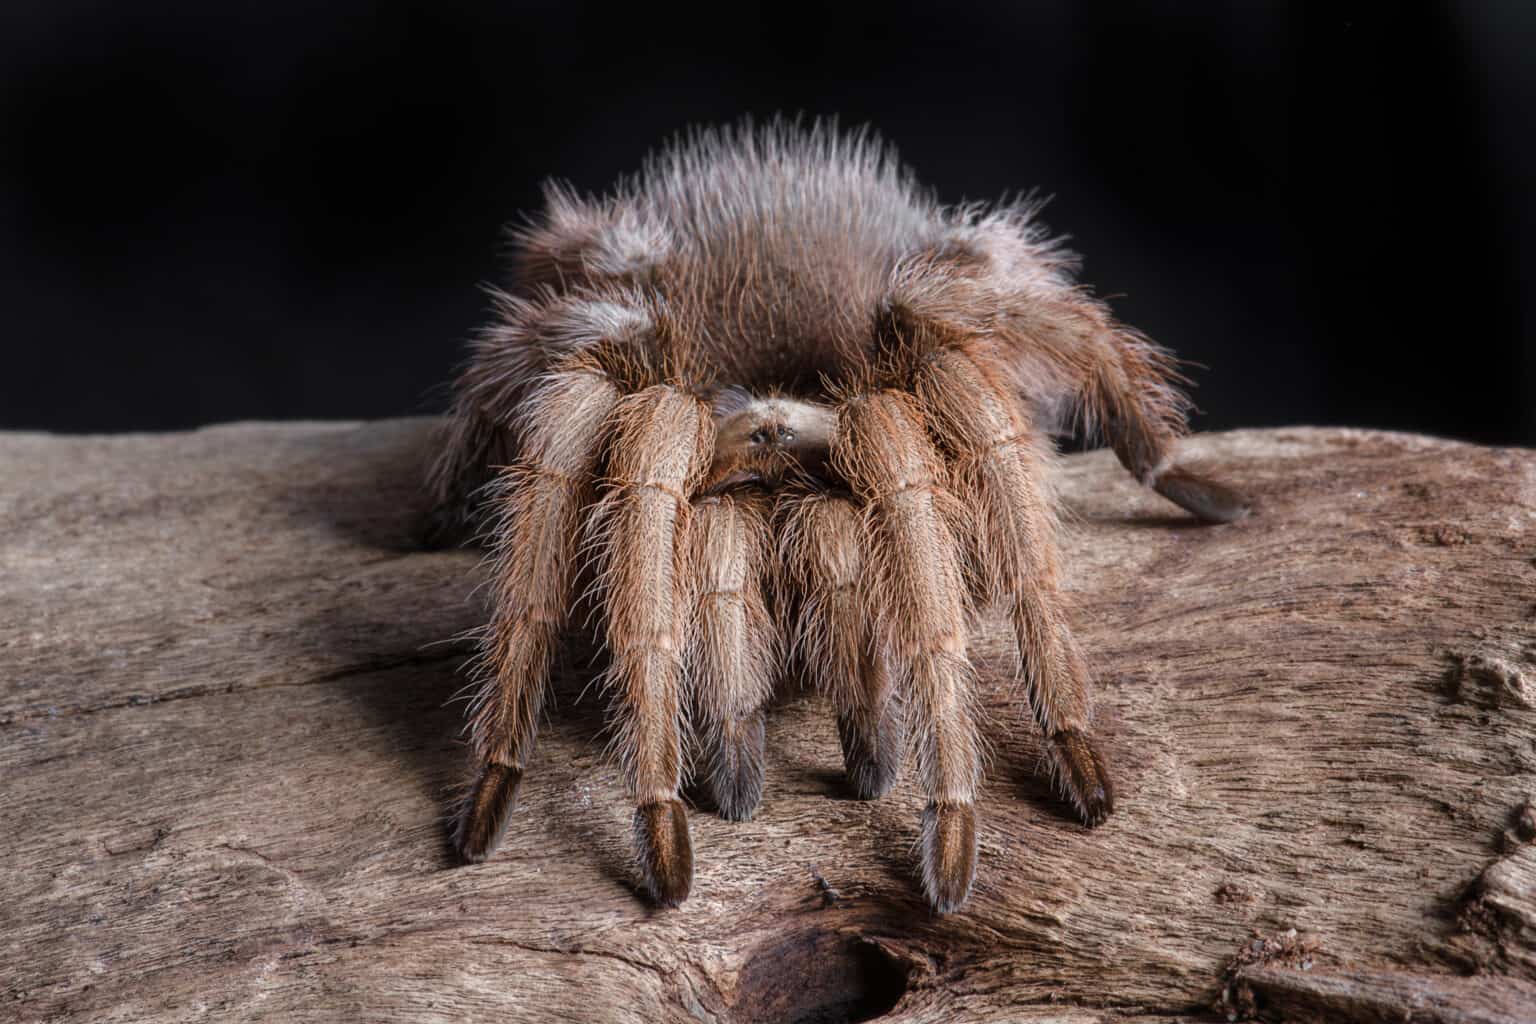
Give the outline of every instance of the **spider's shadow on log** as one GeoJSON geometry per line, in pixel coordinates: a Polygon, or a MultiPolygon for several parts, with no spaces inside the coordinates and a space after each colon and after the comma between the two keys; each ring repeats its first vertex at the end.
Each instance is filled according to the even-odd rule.
{"type": "MultiPolygon", "coordinates": [[[[394,760],[439,811],[441,831],[462,779],[465,757],[459,737],[464,707],[453,698],[469,682],[464,667],[474,648],[466,635],[483,621],[483,598],[477,594],[476,551],[426,552],[419,537],[428,506],[421,483],[431,432],[427,421],[397,421],[354,427],[346,441],[347,459],[336,459],[334,441],[325,446],[324,464],[293,475],[304,483],[287,491],[285,516],[316,537],[317,562],[304,626],[288,638],[310,658],[335,666],[315,679],[357,709],[346,743],[354,756],[394,760]]],[[[455,865],[446,840],[441,845],[441,866],[455,865]]]]}
{"type": "MultiPolygon", "coordinates": [[[[1060,823],[1082,827],[1082,820],[1052,776],[1050,760],[1045,750],[1044,737],[1029,708],[1023,681],[1016,679],[1012,655],[989,650],[974,656],[978,698],[982,706],[980,732],[988,750],[984,803],[997,800],[1018,801],[1041,810],[1060,823]]],[[[1113,716],[1103,716],[1095,722],[1097,736],[1111,760],[1112,777],[1118,786],[1124,781],[1113,716]]],[[[1099,703],[1101,707],[1107,702],[1108,694],[1101,690],[1099,703]]]]}

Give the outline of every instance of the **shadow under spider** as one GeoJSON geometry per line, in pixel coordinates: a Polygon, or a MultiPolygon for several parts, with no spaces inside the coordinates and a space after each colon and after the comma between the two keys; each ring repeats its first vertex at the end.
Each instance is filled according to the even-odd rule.
{"type": "MultiPolygon", "coordinates": [[[[1024,801],[1045,810],[1060,821],[1086,827],[1068,797],[1054,781],[1042,731],[1031,713],[1023,681],[1014,679],[1011,655],[977,654],[973,660],[981,710],[979,729],[989,754],[986,765],[991,796],[1024,801]]],[[[1111,778],[1118,785],[1129,766],[1116,756],[1118,749],[1111,716],[1101,716],[1095,722],[1095,736],[1106,754],[1111,778]]],[[[1099,700],[1104,701],[1104,691],[1099,689],[1099,700]]]]}

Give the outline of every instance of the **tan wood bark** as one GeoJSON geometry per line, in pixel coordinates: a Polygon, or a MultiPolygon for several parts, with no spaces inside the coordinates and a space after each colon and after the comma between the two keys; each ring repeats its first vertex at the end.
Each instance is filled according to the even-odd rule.
{"type": "Polygon", "coordinates": [[[1100,723],[1120,791],[1117,813],[1097,831],[1079,826],[1042,777],[1038,736],[1003,668],[1006,630],[987,633],[980,660],[993,754],[982,798],[979,887],[961,914],[932,918],[913,878],[920,801],[909,778],[879,803],[846,799],[832,716],[817,698],[792,698],[771,716],[767,801],[754,821],[731,825],[699,811],[691,819],[698,867],[693,897],[678,911],[653,911],[629,887],[629,807],[603,749],[601,697],[582,693],[590,669],[572,656],[501,852],[481,867],[453,864],[444,817],[463,765],[460,634],[483,620],[476,554],[416,550],[417,482],[430,421],[231,426],[173,435],[78,438],[0,434],[0,1021],[753,1021],[784,1020],[1001,1021],[1220,1020],[1229,1013],[1307,1020],[1536,1021],[1536,513],[1536,455],[1384,433],[1297,429],[1200,436],[1188,448],[1259,501],[1258,514],[1235,526],[1201,527],[1131,482],[1105,452],[1066,458],[1061,473],[1073,618],[1095,665],[1100,723]]]}

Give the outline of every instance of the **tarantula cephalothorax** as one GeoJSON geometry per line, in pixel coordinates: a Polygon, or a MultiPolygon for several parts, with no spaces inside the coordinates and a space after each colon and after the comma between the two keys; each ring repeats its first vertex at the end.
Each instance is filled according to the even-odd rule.
{"type": "Polygon", "coordinates": [[[1073,258],[1041,233],[1029,204],[941,208],[869,137],[780,125],[697,134],[657,155],[606,199],[549,187],[543,215],[515,234],[515,285],[496,295],[496,319],[475,341],[431,477],[439,534],[463,533],[484,516],[494,554],[493,616],[483,635],[471,729],[476,770],[454,837],[464,859],[478,862],[495,849],[529,760],[555,645],[579,596],[590,589],[606,652],[618,747],[637,808],[634,821],[641,885],[658,904],[678,904],[692,887],[692,851],[680,790],[693,763],[723,817],[749,819],[762,798],[765,702],[790,655],[835,705],[849,782],[861,798],[889,789],[910,746],[928,803],[922,819],[922,883],[933,908],[947,913],[967,898],[976,866],[975,800],[981,755],[967,641],[977,611],[1002,605],[1017,631],[1019,677],[1061,785],[1086,823],[1099,823],[1113,808],[1112,782],[1093,737],[1088,675],[1063,611],[1050,489],[1051,433],[1072,420],[1102,433],[1137,479],[1205,520],[1230,521],[1246,511],[1237,494],[1174,463],[1187,408],[1169,355],[1123,325],[1072,282],[1073,258]]]}

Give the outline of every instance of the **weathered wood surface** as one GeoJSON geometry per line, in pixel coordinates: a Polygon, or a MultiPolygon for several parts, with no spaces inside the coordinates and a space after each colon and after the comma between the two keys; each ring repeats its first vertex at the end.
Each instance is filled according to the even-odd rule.
{"type": "Polygon", "coordinates": [[[1536,454],[1357,431],[1284,430],[1197,437],[1188,446],[1258,498],[1259,514],[1234,526],[1198,527],[1129,480],[1104,452],[1068,458],[1062,469],[1075,622],[1096,664],[1103,734],[1116,769],[1120,809],[1100,830],[1079,827],[1038,774],[1039,746],[990,637],[981,659],[994,755],[982,804],[980,885],[962,914],[931,918],[912,876],[920,800],[908,781],[880,803],[845,799],[831,717],[817,699],[793,699],[772,717],[768,799],[752,823],[693,816],[698,871],[693,898],[675,912],[649,909],[628,886],[628,810],[600,734],[601,706],[579,664],[567,671],[502,852],[482,867],[455,867],[445,842],[444,811],[461,769],[458,634],[481,620],[475,554],[415,550],[416,480],[429,422],[237,425],[159,437],[0,437],[0,1018],[28,1021],[745,1021],[879,1016],[892,1021],[1202,1020],[1239,1012],[1322,1020],[1536,1020],[1536,609],[1536,454]]]}

